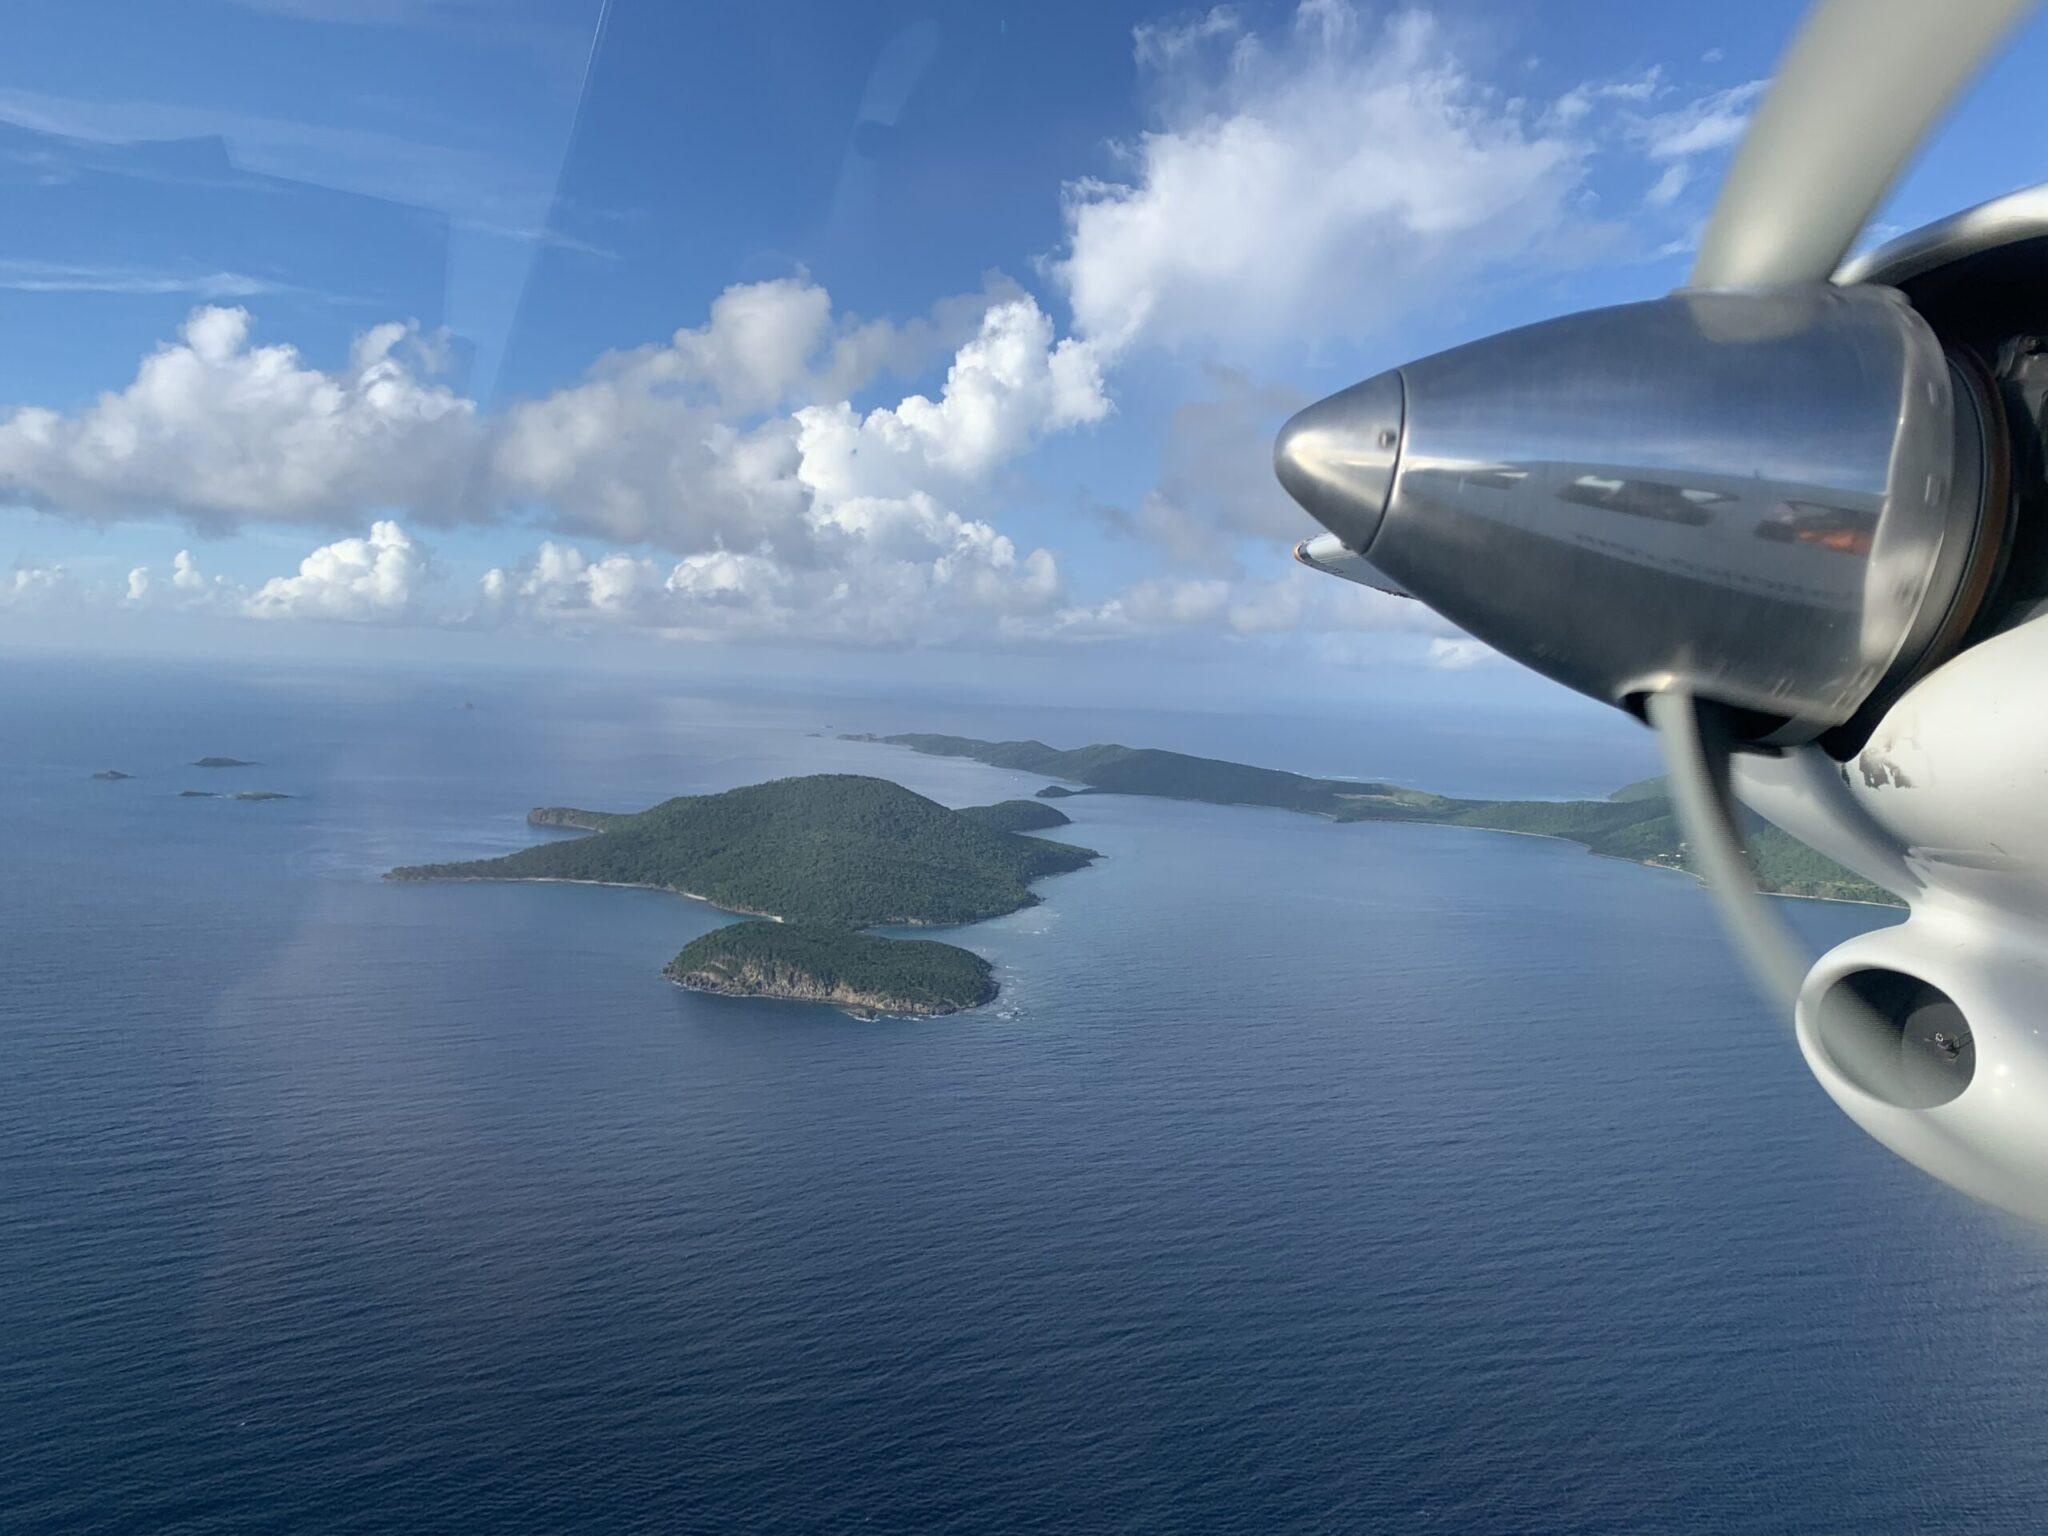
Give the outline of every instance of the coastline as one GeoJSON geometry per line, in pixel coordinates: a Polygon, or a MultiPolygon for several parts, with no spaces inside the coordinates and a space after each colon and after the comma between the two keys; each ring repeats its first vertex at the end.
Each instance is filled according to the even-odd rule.
{"type": "MultiPolygon", "coordinates": [[[[1686,868],[1649,859],[1634,859],[1615,854],[1602,853],[1569,836],[1521,829],[1486,827],[1465,823],[1436,821],[1418,818],[1399,821],[1348,821],[1343,818],[1322,816],[1336,825],[1421,825],[1563,842],[1578,847],[1589,856],[1608,859],[1636,867],[1670,872],[1690,878],[1704,887],[1707,883],[1705,878],[1686,868]]],[[[1758,894],[1772,898],[1816,901],[1900,911],[1910,910],[1904,901],[1875,901],[1864,899],[1764,889],[1759,887],[1758,894]]]]}
{"type": "Polygon", "coordinates": [[[947,1017],[985,1006],[994,1001],[996,992],[979,1002],[952,1007],[920,1008],[899,1003],[861,1002],[840,998],[748,989],[691,980],[664,967],[663,976],[681,990],[741,1000],[773,1000],[812,1006],[827,1006],[858,1019],[902,1018],[921,1019],[947,1017]]]}
{"type": "MultiPolygon", "coordinates": [[[[402,875],[389,871],[378,878],[395,883],[480,883],[565,884],[607,888],[649,890],[697,901],[722,912],[780,923],[791,921],[785,915],[733,905],[682,888],[645,882],[626,882],[554,876],[485,875],[402,875]]],[[[1032,899],[1006,912],[952,921],[935,921],[913,918],[887,917],[862,926],[945,929],[962,927],[1023,911],[1044,901],[1035,891],[1029,893],[1032,899]]],[[[1062,870],[1036,878],[1041,881],[1081,871],[1062,870]]]]}
{"type": "Polygon", "coordinates": [[[489,883],[562,884],[623,889],[649,890],[697,901],[719,911],[780,923],[788,921],[783,915],[726,904],[704,895],[677,887],[644,882],[626,882],[551,876],[464,875],[436,876],[404,875],[388,872],[379,878],[396,883],[489,883]]]}

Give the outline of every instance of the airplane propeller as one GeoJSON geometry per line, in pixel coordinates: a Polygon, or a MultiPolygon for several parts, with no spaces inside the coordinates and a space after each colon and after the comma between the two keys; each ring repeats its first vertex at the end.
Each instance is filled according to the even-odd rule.
{"type": "MultiPolygon", "coordinates": [[[[2038,405],[2012,359],[2021,325],[1960,335],[1953,314],[1883,281],[1829,281],[1924,134],[2029,6],[2026,0],[1822,0],[1791,45],[1722,186],[1688,286],[1662,299],[1569,315],[1408,362],[1310,406],[1285,424],[1274,450],[1278,479],[1328,532],[1297,547],[1304,564],[1422,601],[1479,639],[1549,677],[1637,715],[1659,731],[1680,826],[1738,947],[1767,993],[1795,1016],[1801,1048],[1832,1096],[1881,1141],[1958,1187],[2048,1223],[2048,1048],[2023,1040],[2012,1004],[2048,966],[2048,817],[2037,836],[1985,830],[2000,806],[2031,828],[2036,779],[2007,774],[1972,803],[1938,788],[1883,802],[1875,794],[1910,781],[1889,754],[1911,709],[1969,722],[1970,748],[2012,752],[1981,726],[1985,681],[2048,662],[2048,613],[2009,636],[2017,508],[2047,499],[2038,405]],[[1741,844],[1735,787],[1800,834],[1907,898],[1914,918],[1813,962],[1757,891],[1741,844]],[[1990,1039],[2013,1043],[1994,1084],[1969,1093],[1990,1039]]],[[[2048,263],[2048,219],[2033,205],[1963,216],[1953,256],[2033,240],[2032,288],[2048,263]]]]}
{"type": "Polygon", "coordinates": [[[1834,273],[1897,174],[1964,84],[1997,46],[2033,0],[1825,0],[1811,11],[1754,117],[1721,188],[1691,276],[1694,287],[1742,287],[1824,280],[1834,273]]]}

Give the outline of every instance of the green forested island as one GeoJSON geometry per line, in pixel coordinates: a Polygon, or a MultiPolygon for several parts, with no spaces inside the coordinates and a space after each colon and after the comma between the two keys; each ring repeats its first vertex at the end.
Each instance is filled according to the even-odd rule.
{"type": "Polygon", "coordinates": [[[996,993],[992,968],[985,959],[957,946],[931,941],[876,937],[835,925],[787,923],[755,920],[719,928],[689,943],[663,972],[684,987],[733,996],[766,997],[834,1004],[858,1015],[892,1014],[931,1015],[955,1012],[987,1003],[996,993]]]}
{"type": "Polygon", "coordinates": [[[1071,818],[1053,807],[1035,800],[1014,799],[985,806],[963,808],[959,814],[969,817],[994,830],[1016,833],[1034,832],[1071,824],[1071,818]]]}
{"type": "Polygon", "coordinates": [[[546,807],[529,813],[532,824],[588,830],[593,836],[545,843],[494,859],[403,867],[388,876],[400,880],[562,880],[653,887],[693,896],[740,913],[859,928],[881,924],[956,924],[1004,914],[1037,902],[1030,881],[1083,867],[1098,856],[1091,850],[1017,835],[880,779],[851,775],[819,775],[779,780],[712,795],[677,797],[636,815],[546,807]]]}
{"type": "Polygon", "coordinates": [[[775,781],[712,795],[677,797],[638,814],[543,806],[528,814],[532,825],[580,830],[591,835],[549,842],[494,859],[401,867],[388,873],[394,880],[545,880],[644,886],[677,892],[778,923],[741,925],[707,935],[676,958],[669,974],[711,990],[828,1001],[871,1012],[939,1012],[977,1005],[989,996],[986,962],[950,945],[864,936],[856,930],[883,924],[956,924],[1004,914],[1038,902],[1031,881],[1084,867],[1098,856],[1092,850],[1022,835],[1018,829],[1065,825],[1069,819],[1050,806],[1024,801],[955,811],[886,780],[854,775],[817,775],[775,781]]]}
{"type": "MultiPolygon", "coordinates": [[[[930,755],[967,758],[1005,768],[1069,780],[1099,791],[1225,804],[1263,806],[1326,816],[1341,821],[1403,821],[1453,825],[1552,836],[1580,843],[1595,853],[1665,867],[1688,868],[1683,840],[1661,778],[1626,786],[1606,800],[1555,801],[1493,800],[1446,797],[1385,782],[1323,779],[1166,751],[1105,744],[1064,751],[1036,741],[991,742],[961,737],[915,733],[889,736],[860,735],[847,738],[903,746],[930,755]]],[[[1895,897],[1814,851],[1753,813],[1745,812],[1745,834],[1761,888],[1774,893],[1896,905],[1895,897]]]]}
{"type": "Polygon", "coordinates": [[[213,769],[237,768],[259,766],[253,762],[225,756],[207,756],[194,761],[191,766],[213,769]]]}

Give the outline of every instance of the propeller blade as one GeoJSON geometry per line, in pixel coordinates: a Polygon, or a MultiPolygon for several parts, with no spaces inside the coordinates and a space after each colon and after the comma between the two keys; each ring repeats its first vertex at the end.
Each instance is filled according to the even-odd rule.
{"type": "Polygon", "coordinates": [[[1707,227],[1690,283],[1697,287],[1744,287],[1828,280],[1917,144],[2033,0],[1821,0],[1796,36],[1736,155],[1707,227]]]}

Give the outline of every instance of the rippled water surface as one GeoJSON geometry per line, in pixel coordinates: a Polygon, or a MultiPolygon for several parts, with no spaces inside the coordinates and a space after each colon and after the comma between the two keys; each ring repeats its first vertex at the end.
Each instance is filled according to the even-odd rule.
{"type": "MultiPolygon", "coordinates": [[[[857,1022],[829,1011],[683,994],[658,969],[722,914],[656,893],[557,886],[387,886],[385,867],[521,847],[533,803],[635,808],[661,796],[822,769],[875,772],[957,805],[1032,791],[1040,781],[814,733],[900,727],[1134,740],[1461,790],[1513,790],[1517,747],[1390,722],[1382,752],[1366,730],[1135,718],[1120,732],[1078,715],[690,696],[688,691],[34,666],[0,679],[0,960],[0,1528],[13,1529],[738,1529],[1095,1531],[2041,1529],[2048,1484],[2048,1248],[1918,1176],[1863,1139],[1810,1082],[1784,1028],[1752,1006],[1691,883],[1535,839],[1097,796],[1065,803],[1100,864],[1044,885],[1045,904],[956,935],[998,964],[1001,1002],[953,1020],[857,1022]],[[277,789],[287,802],[177,798],[183,787],[277,789]],[[260,760],[246,771],[178,767],[207,752],[260,760]]],[[[1549,794],[1603,788],[1646,770],[1529,735],[1527,778],[1549,794]]],[[[1800,904],[1795,915],[1818,946],[1884,918],[1873,910],[1800,904]]]]}

